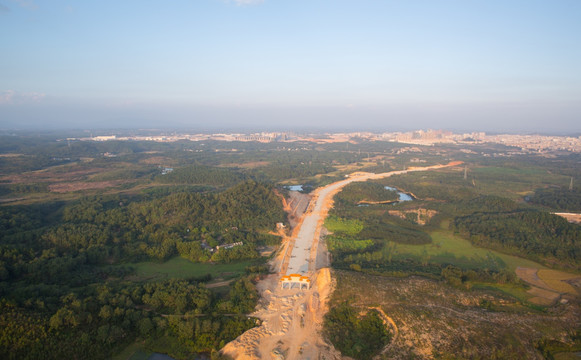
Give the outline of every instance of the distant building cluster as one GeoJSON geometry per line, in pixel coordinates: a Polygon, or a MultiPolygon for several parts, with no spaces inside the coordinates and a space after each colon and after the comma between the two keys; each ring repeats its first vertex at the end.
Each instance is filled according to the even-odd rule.
{"type": "Polygon", "coordinates": [[[377,133],[367,132],[333,133],[299,135],[288,132],[265,132],[244,134],[238,133],[228,134],[224,133],[208,134],[181,134],[146,136],[125,136],[121,137],[116,135],[94,136],[83,138],[70,138],[66,140],[87,141],[150,141],[163,142],[188,141],[205,141],[209,140],[222,141],[261,142],[265,143],[276,142],[290,143],[295,142],[335,143],[339,142],[356,143],[363,141],[385,141],[428,146],[439,144],[479,144],[488,143],[499,144],[519,148],[523,151],[529,153],[533,152],[540,153],[551,151],[581,152],[581,137],[533,135],[513,135],[509,134],[489,135],[483,132],[475,132],[458,134],[443,130],[418,130],[407,132],[393,132],[377,133]]]}
{"type": "Polygon", "coordinates": [[[242,135],[236,136],[235,139],[237,141],[251,141],[263,142],[286,141],[289,137],[283,133],[255,133],[257,134],[242,135]]]}
{"type": "Polygon", "coordinates": [[[166,175],[172,172],[173,172],[174,169],[170,167],[165,167],[161,170],[161,174],[164,175],[166,175]]]}

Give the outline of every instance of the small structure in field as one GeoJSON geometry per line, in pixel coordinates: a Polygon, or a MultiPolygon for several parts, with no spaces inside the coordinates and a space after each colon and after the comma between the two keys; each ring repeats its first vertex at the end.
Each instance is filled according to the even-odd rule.
{"type": "Polygon", "coordinates": [[[233,243],[221,245],[216,246],[216,251],[218,251],[221,249],[230,249],[237,246],[242,246],[243,244],[243,242],[237,242],[233,243]]]}

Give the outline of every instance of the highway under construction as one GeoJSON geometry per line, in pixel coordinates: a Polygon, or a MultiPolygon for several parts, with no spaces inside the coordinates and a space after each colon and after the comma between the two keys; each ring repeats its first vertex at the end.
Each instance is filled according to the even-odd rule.
{"type": "Polygon", "coordinates": [[[285,286],[281,283],[281,287],[290,288],[303,288],[302,283],[306,282],[305,277],[311,277],[317,269],[316,261],[321,229],[322,229],[324,221],[333,204],[333,196],[345,186],[353,182],[357,182],[383,178],[415,171],[423,171],[462,164],[460,162],[452,162],[446,165],[439,165],[424,167],[416,167],[403,170],[377,174],[360,172],[351,174],[345,179],[315,190],[307,209],[287,242],[282,263],[280,267],[279,274],[281,278],[281,282],[296,282],[290,279],[292,275],[294,280],[298,274],[303,278],[302,282],[297,283],[298,286],[285,286]]]}
{"type": "MultiPolygon", "coordinates": [[[[327,266],[328,261],[320,261],[326,253],[324,246],[319,246],[319,240],[324,221],[333,204],[333,196],[349,183],[383,178],[413,171],[421,171],[459,165],[459,161],[449,164],[403,170],[380,174],[360,173],[351,174],[348,178],[316,190],[312,195],[307,209],[300,218],[289,237],[285,238],[282,254],[273,261],[280,261],[279,273],[270,275],[256,285],[262,296],[254,316],[260,320],[260,325],[249,330],[222,348],[223,353],[235,359],[253,360],[266,359],[341,359],[342,355],[322,338],[321,333],[323,318],[328,309],[328,302],[333,289],[332,273],[327,266]]],[[[293,204],[285,203],[285,208],[292,211],[292,215],[298,215],[293,210],[293,204]]],[[[302,199],[301,212],[305,205],[302,199]]]]}

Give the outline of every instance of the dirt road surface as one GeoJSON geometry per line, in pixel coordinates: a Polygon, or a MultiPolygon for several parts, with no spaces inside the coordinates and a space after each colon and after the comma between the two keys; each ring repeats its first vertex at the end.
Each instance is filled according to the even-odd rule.
{"type": "Polygon", "coordinates": [[[342,358],[341,354],[325,341],[321,334],[323,318],[328,309],[328,301],[334,287],[330,269],[322,266],[327,266],[324,244],[318,243],[323,224],[329,210],[333,206],[332,197],[345,186],[353,182],[382,178],[414,171],[424,171],[459,165],[462,162],[452,162],[446,165],[436,165],[378,174],[364,173],[354,173],[344,180],[336,182],[315,191],[308,208],[293,231],[292,239],[286,242],[287,249],[281,251],[281,258],[274,260],[283,263],[280,267],[276,264],[272,264],[273,268],[281,268],[280,273],[271,275],[257,285],[261,298],[256,311],[252,315],[260,319],[261,325],[246,332],[222,348],[223,353],[235,359],[338,359],[342,358]],[[289,289],[282,289],[279,284],[280,274],[296,273],[309,275],[312,285],[309,290],[289,289]]]}

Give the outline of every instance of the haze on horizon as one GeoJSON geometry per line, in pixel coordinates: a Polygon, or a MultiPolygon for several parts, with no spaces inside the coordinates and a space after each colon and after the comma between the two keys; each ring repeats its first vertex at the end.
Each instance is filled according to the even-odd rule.
{"type": "Polygon", "coordinates": [[[579,133],[581,129],[581,2],[574,0],[405,1],[387,0],[178,0],[170,2],[136,1],[75,2],[68,0],[0,0],[0,128],[38,129],[164,127],[202,128],[235,127],[369,128],[406,130],[420,128],[521,132],[579,133]]]}

